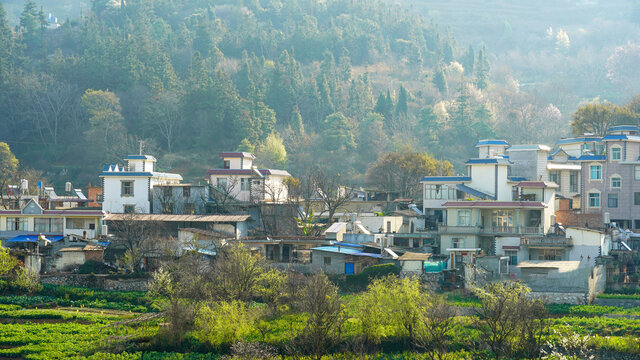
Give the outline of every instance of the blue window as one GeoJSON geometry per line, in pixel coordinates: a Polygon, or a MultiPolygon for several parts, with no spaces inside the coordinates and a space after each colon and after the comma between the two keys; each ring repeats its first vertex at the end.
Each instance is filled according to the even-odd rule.
{"type": "Polygon", "coordinates": [[[599,208],[600,206],[600,194],[598,193],[589,193],[588,196],[588,206],[591,208],[599,208]]]}
{"type": "Polygon", "coordinates": [[[602,169],[601,165],[591,165],[590,168],[590,179],[593,180],[601,180],[602,178],[602,169]]]}

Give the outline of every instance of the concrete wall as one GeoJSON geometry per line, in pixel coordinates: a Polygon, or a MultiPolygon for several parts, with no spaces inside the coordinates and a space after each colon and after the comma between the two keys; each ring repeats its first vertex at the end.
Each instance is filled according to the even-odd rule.
{"type": "Polygon", "coordinates": [[[549,269],[547,273],[538,272],[527,269],[521,269],[521,279],[535,292],[550,292],[573,293],[579,293],[588,294],[589,290],[589,280],[591,273],[591,268],[586,267],[567,272],[558,273],[557,269],[549,269]]]}
{"type": "Polygon", "coordinates": [[[591,274],[589,278],[589,302],[592,303],[596,299],[597,295],[603,293],[606,287],[606,269],[604,265],[600,265],[593,268],[591,274]]]}
{"type": "Polygon", "coordinates": [[[80,265],[84,264],[85,258],[84,251],[61,251],[56,254],[54,265],[58,271],[62,270],[70,266],[80,265]]]}
{"type": "Polygon", "coordinates": [[[346,254],[329,252],[324,251],[312,250],[312,267],[311,265],[313,271],[320,271],[327,274],[345,274],[345,264],[346,254]],[[324,262],[325,257],[331,258],[331,262],[328,266],[324,262]]]}
{"type": "Polygon", "coordinates": [[[389,232],[388,229],[387,222],[391,222],[391,227],[390,232],[398,232],[402,226],[403,220],[402,216],[359,216],[358,219],[364,227],[372,233],[379,233],[381,228],[383,229],[383,233],[389,232]]]}
{"type": "Polygon", "coordinates": [[[152,191],[153,195],[153,214],[163,214],[162,210],[163,202],[166,203],[170,202],[173,203],[173,209],[172,214],[185,214],[184,205],[186,203],[194,204],[194,214],[205,214],[205,202],[209,200],[208,188],[205,186],[195,186],[191,185],[179,186],[170,186],[171,191],[171,195],[165,195],[164,192],[166,187],[160,186],[154,186],[152,191]],[[184,197],[184,187],[190,188],[190,197],[184,197]]]}
{"type": "Polygon", "coordinates": [[[146,291],[148,287],[149,278],[129,279],[114,279],[110,278],[110,275],[94,275],[72,274],[58,274],[56,275],[41,275],[40,280],[41,284],[47,284],[69,286],[75,286],[92,288],[110,291],[146,291]]]}
{"type": "Polygon", "coordinates": [[[112,213],[124,213],[124,205],[134,205],[136,208],[136,212],[145,213],[150,213],[150,201],[149,197],[150,185],[150,179],[147,177],[127,177],[125,173],[120,176],[106,176],[103,178],[104,184],[104,191],[103,189],[104,200],[102,206],[104,211],[112,213]],[[133,181],[133,196],[121,196],[121,181],[133,181]]]}

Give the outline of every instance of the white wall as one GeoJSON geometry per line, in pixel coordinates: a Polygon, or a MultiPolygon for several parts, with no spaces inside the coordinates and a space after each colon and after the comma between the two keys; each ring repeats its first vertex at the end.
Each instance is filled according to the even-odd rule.
{"type": "Polygon", "coordinates": [[[104,211],[112,213],[124,213],[124,205],[135,205],[136,212],[145,213],[150,213],[149,188],[149,177],[143,177],[109,176],[105,176],[103,194],[104,199],[102,207],[104,211]],[[133,196],[121,196],[121,181],[134,181],[133,192],[133,196]]]}
{"type": "Polygon", "coordinates": [[[383,233],[387,233],[387,222],[391,222],[391,232],[398,232],[402,226],[403,219],[402,216],[359,216],[358,219],[364,227],[372,233],[379,233],[380,228],[383,228],[383,233]]]}

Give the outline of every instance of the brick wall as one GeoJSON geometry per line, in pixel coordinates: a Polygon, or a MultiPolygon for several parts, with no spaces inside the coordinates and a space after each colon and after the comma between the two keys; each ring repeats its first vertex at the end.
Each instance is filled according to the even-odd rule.
{"type": "Polygon", "coordinates": [[[587,223],[589,228],[599,228],[603,226],[603,219],[601,213],[585,214],[578,213],[572,210],[566,210],[557,210],[555,214],[556,216],[556,221],[566,226],[584,227],[587,223]]]}

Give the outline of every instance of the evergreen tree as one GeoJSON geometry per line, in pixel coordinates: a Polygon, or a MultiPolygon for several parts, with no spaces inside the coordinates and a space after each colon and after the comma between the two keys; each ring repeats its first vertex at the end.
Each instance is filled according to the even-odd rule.
{"type": "Polygon", "coordinates": [[[325,119],[325,129],[323,133],[323,137],[325,148],[330,151],[347,150],[351,150],[355,149],[355,138],[351,127],[347,119],[343,114],[338,112],[330,115],[325,119]]]}
{"type": "Polygon", "coordinates": [[[479,50],[475,68],[476,76],[475,82],[478,89],[484,89],[488,86],[490,66],[488,60],[486,56],[486,49],[484,46],[479,50]]]}
{"type": "Polygon", "coordinates": [[[408,95],[406,90],[401,84],[399,91],[398,99],[395,110],[396,114],[406,116],[408,111],[408,95]]]}
{"type": "Polygon", "coordinates": [[[237,152],[245,152],[254,153],[255,151],[255,146],[251,144],[251,142],[246,138],[244,138],[240,143],[236,149],[237,152]]]}
{"type": "Polygon", "coordinates": [[[28,0],[25,4],[24,8],[20,16],[19,28],[28,52],[29,54],[34,55],[41,54],[43,49],[43,35],[46,23],[44,14],[32,0],[28,0]]]}
{"type": "Polygon", "coordinates": [[[435,69],[434,72],[433,76],[432,81],[435,87],[439,90],[440,94],[445,96],[448,92],[448,87],[442,64],[438,64],[435,69]]]}
{"type": "Polygon", "coordinates": [[[297,133],[299,134],[303,134],[304,132],[304,127],[302,117],[299,110],[297,106],[295,106],[291,116],[290,125],[292,130],[297,133]]]}
{"type": "Polygon", "coordinates": [[[464,74],[467,75],[472,76],[474,72],[475,58],[475,57],[474,51],[472,45],[469,45],[469,46],[462,59],[462,64],[464,68],[464,74]]]}

